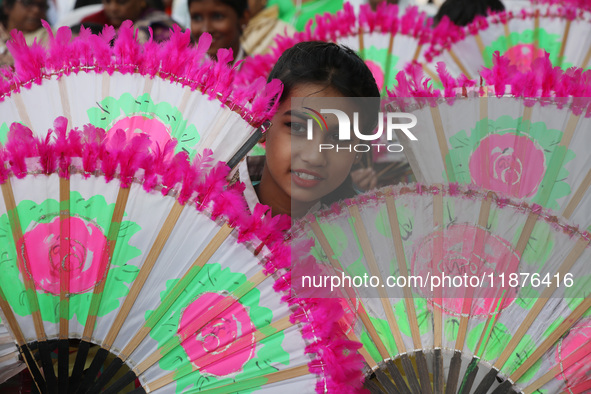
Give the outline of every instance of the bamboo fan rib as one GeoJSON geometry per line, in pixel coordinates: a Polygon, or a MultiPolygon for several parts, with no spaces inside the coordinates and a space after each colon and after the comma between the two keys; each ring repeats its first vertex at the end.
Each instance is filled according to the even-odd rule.
{"type": "Polygon", "coordinates": [[[431,76],[438,62],[444,62],[451,74],[455,77],[463,74],[471,78],[477,79],[482,67],[491,67],[493,63],[493,54],[497,51],[509,59],[511,65],[523,72],[529,71],[537,58],[545,58],[547,53],[553,65],[567,69],[571,67],[587,68],[591,66],[591,28],[590,21],[591,13],[580,9],[565,7],[552,7],[541,11],[537,9],[524,9],[519,12],[509,11],[489,16],[476,18],[472,24],[463,28],[455,26],[447,21],[435,29],[433,41],[425,53],[427,62],[424,66],[431,76]]]}
{"type": "Polygon", "coordinates": [[[341,324],[349,328],[349,336],[362,342],[361,354],[367,362],[365,387],[374,393],[476,393],[543,392],[556,393],[576,387],[580,391],[589,384],[591,298],[589,292],[590,236],[537,205],[518,202],[476,187],[411,185],[385,188],[359,196],[307,217],[296,223],[294,231],[294,259],[292,283],[296,284],[295,291],[304,294],[311,289],[327,297],[341,297],[346,314],[341,324]]]}
{"type": "Polygon", "coordinates": [[[190,32],[177,29],[173,32],[170,40],[161,45],[140,44],[136,41],[131,23],[125,23],[110,47],[114,32],[106,28],[101,37],[89,34],[88,30],[73,39],[69,28],[60,28],[50,39],[47,48],[33,45],[28,47],[21,33],[15,33],[9,48],[15,60],[15,71],[4,76],[1,92],[0,112],[2,119],[0,134],[5,136],[10,123],[19,122],[29,127],[38,135],[44,137],[56,117],[65,116],[71,125],[77,127],[89,124],[105,129],[111,134],[120,128],[131,134],[138,132],[150,132],[154,151],[163,151],[170,137],[178,139],[176,152],[185,151],[192,157],[207,148],[214,150],[214,158],[228,163],[233,167],[259,140],[266,127],[264,123],[274,108],[274,99],[281,90],[278,80],[267,85],[264,79],[253,80],[247,88],[234,86],[236,71],[227,65],[232,59],[230,53],[222,51],[216,63],[208,59],[206,53],[211,41],[209,34],[203,36],[198,45],[192,46],[190,42],[190,32]]]}
{"type": "MultiPolygon", "coordinates": [[[[317,315],[313,306],[282,300],[283,277],[289,264],[289,250],[283,242],[282,220],[265,215],[249,216],[239,187],[228,187],[225,179],[230,169],[206,152],[190,163],[185,152],[167,158],[150,152],[150,136],[139,132],[127,144],[122,129],[109,139],[106,132],[93,126],[67,131],[65,118],[60,118],[46,139],[36,139],[31,131],[18,123],[12,126],[6,146],[0,153],[4,164],[1,174],[3,197],[0,219],[2,253],[6,258],[0,268],[0,304],[5,322],[42,393],[91,392],[130,392],[138,384],[137,392],[234,392],[243,390],[267,392],[284,389],[309,393],[330,383],[328,377],[309,372],[313,367],[331,369],[321,354],[330,345],[332,339],[307,333],[319,324],[338,326],[328,318],[316,323],[311,317],[304,319],[300,314],[317,315]],[[71,348],[77,348],[77,355],[70,354],[71,348]],[[57,351],[57,363],[51,360],[57,351]]],[[[337,330],[327,333],[339,341],[337,330]]],[[[259,207],[256,213],[265,214],[265,208],[259,207]]]]}

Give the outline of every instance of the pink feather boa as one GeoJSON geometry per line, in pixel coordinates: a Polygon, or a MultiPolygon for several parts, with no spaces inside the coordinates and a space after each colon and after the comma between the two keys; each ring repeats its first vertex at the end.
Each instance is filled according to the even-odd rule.
{"type": "Polygon", "coordinates": [[[398,85],[387,93],[400,108],[416,105],[427,105],[436,106],[439,98],[445,98],[449,104],[453,104],[454,98],[467,95],[467,91],[477,88],[483,93],[485,88],[487,93],[500,97],[506,95],[525,98],[525,104],[531,106],[537,102],[546,105],[552,103],[561,106],[568,103],[575,115],[591,116],[591,70],[586,71],[580,68],[571,68],[563,71],[560,67],[554,67],[550,61],[548,53],[544,58],[537,58],[532,64],[531,70],[524,72],[519,71],[516,67],[511,65],[509,59],[496,52],[493,57],[493,66],[489,68],[483,67],[480,73],[482,81],[469,80],[464,74],[455,79],[448,73],[443,62],[438,63],[437,68],[438,75],[444,86],[443,90],[434,88],[420,66],[416,64],[409,64],[405,72],[400,72],[397,76],[398,85]]]}
{"type": "Polygon", "coordinates": [[[151,78],[159,78],[198,90],[241,114],[243,118],[257,128],[273,115],[278,104],[277,98],[281,93],[282,87],[278,80],[266,85],[266,78],[252,81],[252,86],[236,84],[237,70],[229,65],[233,58],[231,51],[224,49],[218,53],[218,61],[213,61],[207,58],[206,53],[211,44],[211,36],[207,34],[202,35],[197,45],[191,46],[189,30],[183,32],[177,25],[172,31],[170,40],[159,44],[152,41],[142,44],[137,41],[136,34],[130,21],[125,21],[118,30],[116,37],[114,29],[107,26],[99,36],[90,34],[89,30],[82,28],[80,34],[72,39],[72,31],[66,27],[60,27],[54,35],[47,23],[44,24],[49,33],[49,41],[47,47],[35,43],[28,47],[22,33],[15,30],[11,33],[13,39],[6,44],[15,60],[14,70],[2,69],[0,81],[0,102],[23,88],[29,88],[34,84],[42,84],[45,79],[82,72],[131,74],[135,73],[151,78]]]}
{"type": "MultiPolygon", "coordinates": [[[[454,24],[445,16],[433,31],[433,39],[430,44],[425,53],[426,61],[431,61],[442,54],[445,50],[449,50],[456,43],[467,38],[484,32],[492,26],[507,23],[514,19],[529,20],[536,18],[579,20],[589,22],[591,15],[582,9],[572,8],[574,7],[566,5],[562,7],[548,8],[544,10],[536,9],[523,9],[519,12],[506,11],[498,13],[494,13],[486,17],[478,17],[470,24],[464,27],[459,27],[454,24]]],[[[539,22],[543,25],[543,21],[539,22]]]]}

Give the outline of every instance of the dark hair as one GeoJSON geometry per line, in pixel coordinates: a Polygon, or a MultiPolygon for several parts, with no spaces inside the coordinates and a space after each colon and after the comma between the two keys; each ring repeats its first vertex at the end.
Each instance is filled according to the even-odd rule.
{"type": "Polygon", "coordinates": [[[441,6],[434,18],[435,23],[439,23],[445,14],[453,23],[459,26],[465,26],[472,22],[477,15],[486,16],[489,10],[496,12],[500,12],[505,10],[503,3],[499,0],[446,0],[441,6]]]}
{"type": "Polygon", "coordinates": [[[15,5],[16,1],[17,0],[2,0],[0,4],[0,22],[6,27],[8,20],[8,16],[5,12],[5,8],[10,9],[15,5]]]}
{"type": "MultiPolygon", "coordinates": [[[[246,0],[214,0],[218,2],[229,6],[235,11],[239,18],[244,16],[244,14],[248,8],[248,1],[246,0]]],[[[192,2],[201,1],[199,0],[188,0],[188,4],[189,6],[192,2]]]]}
{"type": "Polygon", "coordinates": [[[325,84],[336,89],[345,97],[379,97],[380,93],[372,73],[361,58],[349,48],[332,43],[317,41],[299,42],[284,52],[278,60],[267,80],[278,79],[284,84],[284,89],[280,100],[283,101],[290,93],[294,86],[304,83],[310,83],[325,84]]]}
{"type": "MultiPolygon", "coordinates": [[[[317,41],[299,42],[284,52],[278,60],[269,75],[268,80],[279,79],[285,87],[280,98],[281,103],[288,97],[295,86],[308,83],[312,83],[334,88],[345,97],[351,97],[362,98],[363,113],[368,115],[363,122],[365,130],[373,130],[378,121],[379,101],[380,93],[373,75],[363,60],[350,48],[332,43],[317,41]]],[[[353,197],[356,193],[350,176],[334,191],[322,199],[323,204],[328,205],[341,199],[353,197]]]]}

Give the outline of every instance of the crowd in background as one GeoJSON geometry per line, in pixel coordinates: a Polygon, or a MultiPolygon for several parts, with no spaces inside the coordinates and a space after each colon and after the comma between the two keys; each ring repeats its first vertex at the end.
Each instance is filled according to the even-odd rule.
{"type": "MultiPolygon", "coordinates": [[[[276,35],[291,34],[296,30],[302,30],[307,22],[317,14],[325,12],[335,12],[343,7],[343,0],[147,0],[58,0],[3,0],[0,15],[0,65],[11,65],[13,61],[5,46],[10,37],[10,32],[14,29],[21,31],[29,44],[35,40],[40,43],[47,42],[48,34],[41,21],[46,20],[54,30],[62,26],[70,26],[75,35],[83,26],[98,35],[106,24],[118,28],[124,20],[132,20],[140,41],[144,42],[152,38],[160,43],[169,37],[171,27],[175,24],[191,31],[193,39],[197,40],[203,32],[209,32],[213,39],[209,54],[214,58],[219,48],[232,48],[235,61],[247,56],[266,52],[272,44],[276,35]]],[[[398,3],[400,7],[417,4],[429,13],[434,14],[440,6],[438,15],[447,14],[459,24],[466,24],[477,14],[485,14],[488,9],[499,10],[504,8],[499,0],[447,0],[442,6],[443,0],[385,0],[391,3],[398,3]]],[[[355,7],[359,7],[365,0],[350,0],[355,7]]],[[[381,0],[367,0],[374,9],[381,0]]]]}

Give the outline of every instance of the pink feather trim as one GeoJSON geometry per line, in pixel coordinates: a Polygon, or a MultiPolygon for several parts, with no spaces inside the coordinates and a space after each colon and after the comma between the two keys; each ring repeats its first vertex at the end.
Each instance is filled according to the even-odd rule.
{"type": "Polygon", "coordinates": [[[263,81],[252,87],[244,84],[238,85],[237,69],[228,66],[232,58],[231,51],[223,50],[218,54],[218,61],[213,61],[207,58],[206,54],[211,42],[211,36],[204,34],[200,39],[198,45],[191,45],[189,31],[182,32],[177,26],[172,30],[170,40],[162,44],[157,44],[152,41],[142,44],[137,40],[137,35],[130,21],[125,21],[118,30],[116,37],[113,27],[106,27],[100,36],[92,35],[89,30],[83,28],[78,36],[73,37],[70,28],[60,27],[54,35],[46,22],[43,23],[49,34],[49,40],[46,48],[36,43],[28,46],[22,33],[15,31],[11,32],[12,38],[7,45],[15,61],[14,70],[3,69],[0,87],[0,101],[23,88],[29,88],[33,84],[42,84],[44,80],[80,72],[95,73],[124,74],[137,73],[148,78],[160,78],[197,90],[237,112],[248,122],[257,128],[272,115],[277,95],[281,93],[281,88],[277,82],[265,87],[263,81]]]}

